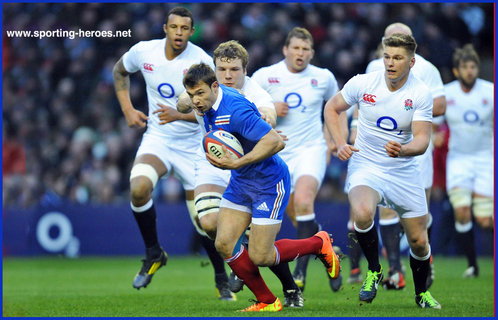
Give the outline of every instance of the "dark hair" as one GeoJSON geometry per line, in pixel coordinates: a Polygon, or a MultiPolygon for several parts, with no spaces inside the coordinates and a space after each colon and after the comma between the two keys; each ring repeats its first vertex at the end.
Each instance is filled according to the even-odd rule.
{"type": "Polygon", "coordinates": [[[417,44],[413,36],[406,34],[399,33],[395,33],[385,38],[384,38],[382,42],[384,47],[401,47],[405,48],[408,53],[413,56],[415,53],[417,46],[417,44]]]}
{"type": "Polygon", "coordinates": [[[454,53],[453,56],[453,64],[454,68],[458,68],[461,62],[473,61],[474,62],[479,66],[480,65],[480,61],[479,57],[472,44],[466,44],[461,48],[457,48],[454,53]]]}
{"type": "Polygon", "coordinates": [[[231,40],[220,44],[215,50],[213,54],[213,60],[216,65],[216,59],[225,59],[229,61],[239,58],[240,60],[241,58],[243,70],[247,68],[249,58],[248,57],[248,52],[239,42],[234,40],[231,40]]]}
{"type": "Polygon", "coordinates": [[[211,67],[204,63],[195,64],[190,67],[184,77],[183,82],[184,86],[190,88],[194,87],[202,82],[206,83],[210,87],[216,81],[217,81],[215,73],[211,68],[211,67]]]}
{"type": "Polygon", "coordinates": [[[182,7],[175,7],[168,12],[167,16],[166,25],[168,21],[170,16],[171,15],[175,15],[183,17],[187,17],[191,19],[191,28],[193,28],[194,24],[194,19],[192,14],[191,11],[186,8],[182,7]]]}
{"type": "Polygon", "coordinates": [[[313,38],[309,31],[307,29],[300,27],[294,27],[288,34],[284,45],[286,48],[290,44],[290,40],[294,37],[299,39],[306,40],[310,41],[311,46],[313,49],[313,38]]]}

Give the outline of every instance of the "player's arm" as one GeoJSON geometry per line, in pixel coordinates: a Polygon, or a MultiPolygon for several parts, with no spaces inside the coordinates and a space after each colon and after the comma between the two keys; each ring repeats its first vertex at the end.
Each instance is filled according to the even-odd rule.
{"type": "Polygon", "coordinates": [[[258,110],[261,114],[261,118],[264,120],[274,128],[276,127],[276,121],[277,115],[275,109],[274,109],[267,107],[258,107],[258,110]]]}
{"type": "Polygon", "coordinates": [[[345,112],[350,106],[346,103],[340,91],[328,100],[325,106],[324,113],[325,124],[331,135],[337,147],[338,153],[337,155],[340,160],[345,161],[351,157],[353,153],[359,151],[358,149],[351,145],[347,144],[346,140],[347,138],[347,117],[346,119],[346,123],[344,123],[344,118],[339,117],[341,113],[344,113],[343,117],[346,116],[345,112]],[[342,118],[342,124],[340,123],[342,118]],[[346,131],[343,129],[346,128],[346,131]]]}
{"type": "Polygon", "coordinates": [[[215,166],[224,169],[235,170],[253,163],[259,162],[274,155],[285,147],[285,144],[280,135],[273,129],[272,129],[258,141],[252,150],[240,158],[234,159],[230,157],[225,146],[223,148],[225,156],[219,159],[206,152],[206,156],[209,162],[215,166]]]}
{"type": "Polygon", "coordinates": [[[431,138],[432,128],[432,123],[429,121],[413,121],[412,124],[413,140],[408,143],[403,145],[398,142],[394,141],[390,141],[384,146],[387,152],[390,157],[394,157],[415,156],[423,154],[426,150],[429,144],[431,138]]]}
{"type": "Polygon", "coordinates": [[[444,115],[446,110],[446,105],[447,105],[445,96],[443,95],[444,96],[440,96],[433,99],[433,117],[444,115]]]}
{"type": "Polygon", "coordinates": [[[123,62],[121,57],[118,62],[114,65],[113,72],[113,79],[115,91],[123,113],[125,116],[127,123],[129,127],[145,127],[146,123],[148,119],[147,115],[140,111],[135,109],[132,104],[130,96],[130,81],[129,77],[130,73],[128,73],[124,67],[123,62]]]}

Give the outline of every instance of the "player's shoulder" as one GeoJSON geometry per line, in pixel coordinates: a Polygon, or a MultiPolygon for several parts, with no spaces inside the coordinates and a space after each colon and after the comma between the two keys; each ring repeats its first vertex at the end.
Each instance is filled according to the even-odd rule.
{"type": "Polygon", "coordinates": [[[283,67],[284,66],[285,68],[284,60],[283,60],[271,65],[262,67],[257,70],[253,73],[252,77],[256,76],[267,75],[275,75],[275,72],[279,72],[283,67]]]}
{"type": "Polygon", "coordinates": [[[314,75],[330,78],[334,78],[335,80],[335,77],[331,70],[313,65],[309,64],[308,67],[311,74],[314,75]]]}
{"type": "Polygon", "coordinates": [[[159,46],[163,46],[164,44],[165,39],[152,39],[154,40],[149,40],[141,41],[135,44],[132,48],[137,52],[146,52],[154,49],[159,46]]]}
{"type": "Polygon", "coordinates": [[[368,64],[365,72],[367,73],[376,72],[374,71],[384,70],[384,66],[382,57],[377,59],[375,59],[369,62],[369,64],[368,64]]]}
{"type": "Polygon", "coordinates": [[[447,90],[451,90],[457,88],[459,88],[459,82],[458,80],[454,80],[444,85],[445,89],[445,91],[447,90]]]}
{"type": "Polygon", "coordinates": [[[493,89],[494,87],[494,83],[484,79],[480,78],[479,78],[477,79],[476,80],[476,84],[486,89],[493,89]]]}

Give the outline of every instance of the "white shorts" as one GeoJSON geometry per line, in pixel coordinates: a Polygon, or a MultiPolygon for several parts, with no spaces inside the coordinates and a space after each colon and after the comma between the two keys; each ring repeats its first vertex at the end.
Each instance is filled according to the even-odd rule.
{"type": "Polygon", "coordinates": [[[428,189],[432,187],[433,181],[433,159],[432,148],[429,146],[424,154],[415,157],[415,161],[419,167],[420,171],[421,182],[424,189],[428,189]]]}
{"type": "Polygon", "coordinates": [[[196,188],[201,185],[208,184],[213,185],[217,185],[226,188],[230,179],[231,174],[231,170],[223,170],[216,167],[210,164],[206,158],[203,152],[201,156],[198,152],[197,157],[195,164],[195,186],[196,188]]]}
{"type": "Polygon", "coordinates": [[[201,135],[187,138],[189,139],[181,139],[181,145],[170,142],[165,138],[145,132],[143,136],[141,143],[137,151],[136,156],[137,157],[144,154],[151,154],[159,158],[166,167],[169,174],[173,168],[174,174],[182,183],[185,190],[194,190],[195,184],[195,167],[196,151],[202,138],[201,135]]]}
{"type": "Polygon", "coordinates": [[[348,194],[352,188],[362,185],[367,186],[377,191],[380,197],[379,205],[393,209],[403,218],[409,218],[422,216],[428,213],[425,190],[421,185],[418,172],[419,170],[416,165],[406,167],[401,169],[381,168],[368,163],[356,161],[350,158],[348,166],[348,173],[346,181],[346,186],[348,194]]]}
{"type": "Polygon", "coordinates": [[[294,192],[296,182],[301,176],[308,175],[314,177],[318,183],[318,189],[320,187],[325,175],[326,167],[326,158],[327,146],[325,142],[321,142],[316,144],[303,146],[295,149],[291,152],[287,153],[278,153],[281,158],[285,161],[289,169],[291,180],[291,193],[294,192]]]}
{"type": "Polygon", "coordinates": [[[492,153],[465,155],[449,152],[447,158],[446,185],[448,191],[456,187],[464,188],[472,191],[477,194],[492,198],[494,194],[493,182],[494,178],[493,157],[492,153]]]}

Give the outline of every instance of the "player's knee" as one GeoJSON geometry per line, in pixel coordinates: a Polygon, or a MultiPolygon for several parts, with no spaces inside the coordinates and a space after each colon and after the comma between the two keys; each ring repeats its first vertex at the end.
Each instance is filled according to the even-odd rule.
{"type": "Polygon", "coordinates": [[[214,239],[216,235],[217,227],[217,213],[211,213],[200,217],[199,221],[202,228],[210,237],[214,239]]]}
{"type": "Polygon", "coordinates": [[[473,213],[476,218],[484,218],[481,220],[485,220],[485,218],[492,218],[493,216],[493,202],[492,198],[477,197],[473,199],[472,209],[473,213]]]}
{"type": "Polygon", "coordinates": [[[481,228],[486,230],[490,230],[493,229],[494,225],[493,220],[491,217],[487,217],[483,218],[481,217],[476,217],[475,221],[479,226],[481,228]]]}
{"type": "Polygon", "coordinates": [[[426,238],[424,237],[417,237],[419,238],[411,239],[409,240],[409,244],[410,248],[415,255],[419,256],[423,256],[427,254],[428,248],[428,243],[426,238]]]}
{"type": "Polygon", "coordinates": [[[156,184],[158,180],[158,175],[155,169],[150,164],[139,163],[134,165],[131,171],[130,176],[130,191],[132,202],[136,204],[146,203],[150,199],[152,191],[156,184]]]}
{"type": "Polygon", "coordinates": [[[144,177],[137,177],[130,186],[130,192],[131,200],[134,205],[142,205],[149,201],[151,197],[152,193],[152,185],[148,179],[144,177]]]}
{"type": "Polygon", "coordinates": [[[472,191],[468,189],[462,188],[458,188],[458,187],[450,190],[448,193],[449,200],[452,206],[455,210],[462,207],[470,207],[472,203],[472,191]]]}
{"type": "Polygon", "coordinates": [[[312,195],[295,195],[294,198],[294,210],[297,216],[298,215],[306,214],[314,212],[314,201],[313,197],[310,196],[312,195]]]}
{"type": "Polygon", "coordinates": [[[232,255],[233,248],[230,248],[229,242],[224,240],[219,237],[216,237],[215,241],[215,245],[216,249],[221,256],[226,259],[227,258],[231,257],[233,254],[232,255]]]}
{"type": "Polygon", "coordinates": [[[274,264],[274,260],[272,256],[271,255],[267,255],[261,252],[253,252],[249,251],[249,256],[252,262],[257,266],[271,266],[274,264]]]}

